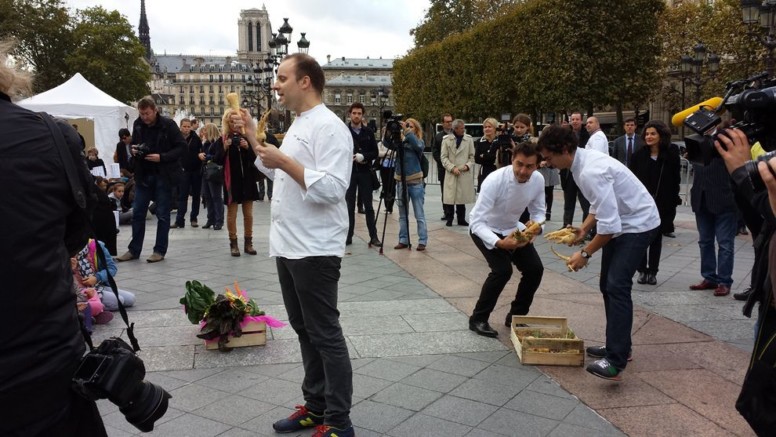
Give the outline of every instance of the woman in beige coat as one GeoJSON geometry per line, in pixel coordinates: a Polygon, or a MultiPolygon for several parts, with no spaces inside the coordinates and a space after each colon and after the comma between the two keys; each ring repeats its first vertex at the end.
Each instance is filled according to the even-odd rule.
{"type": "Polygon", "coordinates": [[[455,205],[455,211],[458,225],[467,226],[465,204],[475,202],[474,178],[474,166],[475,146],[472,137],[464,132],[464,120],[456,119],[453,123],[453,133],[444,137],[441,146],[440,158],[446,172],[444,184],[443,204],[447,218],[446,226],[452,226],[453,214],[453,205],[455,205]]]}

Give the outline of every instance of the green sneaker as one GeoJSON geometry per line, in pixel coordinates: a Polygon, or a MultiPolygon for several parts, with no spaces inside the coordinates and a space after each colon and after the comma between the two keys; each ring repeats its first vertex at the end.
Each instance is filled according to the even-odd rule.
{"type": "Polygon", "coordinates": [[[323,414],[315,414],[306,409],[306,407],[301,405],[296,405],[295,408],[297,411],[287,418],[279,420],[273,424],[273,429],[278,433],[289,433],[311,428],[318,426],[323,424],[324,418],[323,414]]]}
{"type": "Polygon", "coordinates": [[[593,375],[605,379],[615,381],[622,381],[622,370],[618,369],[609,363],[609,361],[605,358],[598,360],[587,366],[586,370],[593,375]]]}

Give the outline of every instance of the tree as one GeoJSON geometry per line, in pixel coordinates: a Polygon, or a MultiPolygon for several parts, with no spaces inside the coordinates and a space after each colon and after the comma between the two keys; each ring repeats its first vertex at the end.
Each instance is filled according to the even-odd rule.
{"type": "Polygon", "coordinates": [[[521,2],[521,0],[431,0],[431,4],[425,15],[423,22],[409,31],[414,37],[416,47],[423,47],[432,43],[440,41],[451,35],[469,30],[476,24],[484,21],[488,21],[504,13],[511,5],[521,2]]]}
{"type": "Polygon", "coordinates": [[[118,100],[125,102],[135,101],[150,92],[147,83],[151,74],[149,66],[143,60],[144,49],[128,21],[116,11],[108,11],[99,6],[77,11],[76,25],[73,30],[73,37],[79,44],[66,59],[68,71],[79,72],[93,84],[118,100]]]}
{"type": "Polygon", "coordinates": [[[36,71],[33,87],[35,92],[41,92],[63,83],[69,76],[65,59],[75,46],[72,36],[72,19],[60,0],[1,0],[0,37],[14,37],[17,43],[12,55],[18,59],[23,67],[36,71]]]}

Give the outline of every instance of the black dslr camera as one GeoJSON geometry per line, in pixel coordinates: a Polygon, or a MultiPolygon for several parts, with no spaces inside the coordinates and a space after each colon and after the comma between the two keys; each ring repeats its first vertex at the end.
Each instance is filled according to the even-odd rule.
{"type": "Polygon", "coordinates": [[[239,148],[240,142],[240,141],[242,137],[239,133],[235,132],[233,134],[232,132],[231,142],[231,146],[239,148]]]}
{"type": "Polygon", "coordinates": [[[150,147],[144,143],[137,145],[133,145],[132,147],[135,151],[135,156],[139,159],[144,159],[145,156],[151,152],[150,147]]]}
{"type": "Polygon", "coordinates": [[[514,126],[506,122],[496,127],[497,134],[496,138],[491,147],[500,151],[499,156],[498,163],[500,167],[511,165],[512,159],[512,144],[518,144],[522,142],[530,140],[530,134],[526,134],[522,136],[516,136],[514,133],[514,126]]]}
{"type": "Polygon", "coordinates": [[[155,421],[166,413],[171,395],[158,385],[145,381],[145,368],[142,361],[128,344],[122,340],[114,337],[103,341],[98,347],[84,356],[72,380],[74,390],[87,399],[94,400],[107,398],[119,408],[129,422],[143,432],[153,431],[155,421]]]}
{"type": "Polygon", "coordinates": [[[386,122],[384,140],[384,146],[389,149],[397,149],[402,143],[401,135],[402,129],[401,122],[405,115],[399,114],[394,114],[389,110],[385,110],[383,113],[383,118],[386,122]]]}
{"type": "Polygon", "coordinates": [[[719,108],[712,109],[702,108],[686,118],[683,124],[697,133],[685,137],[687,160],[697,164],[706,165],[713,159],[720,157],[714,145],[719,135],[726,135],[725,130],[717,130],[721,120],[719,113],[729,109],[736,123],[730,127],[742,130],[751,144],[759,141],[766,153],[754,161],[749,161],[745,164],[751,181],[756,191],[764,189],[764,185],[757,169],[757,162],[767,160],[776,155],[776,80],[767,78],[767,73],[762,73],[750,78],[729,83],[719,108]]]}

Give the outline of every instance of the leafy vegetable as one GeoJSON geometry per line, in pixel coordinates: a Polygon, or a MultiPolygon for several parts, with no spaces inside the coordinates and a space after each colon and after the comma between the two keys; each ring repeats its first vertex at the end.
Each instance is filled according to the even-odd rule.
{"type": "Polygon", "coordinates": [[[187,281],[185,285],[186,291],[185,295],[180,299],[180,303],[184,306],[184,310],[192,324],[197,324],[203,319],[208,309],[215,301],[215,292],[205,285],[197,281],[187,281]]]}

